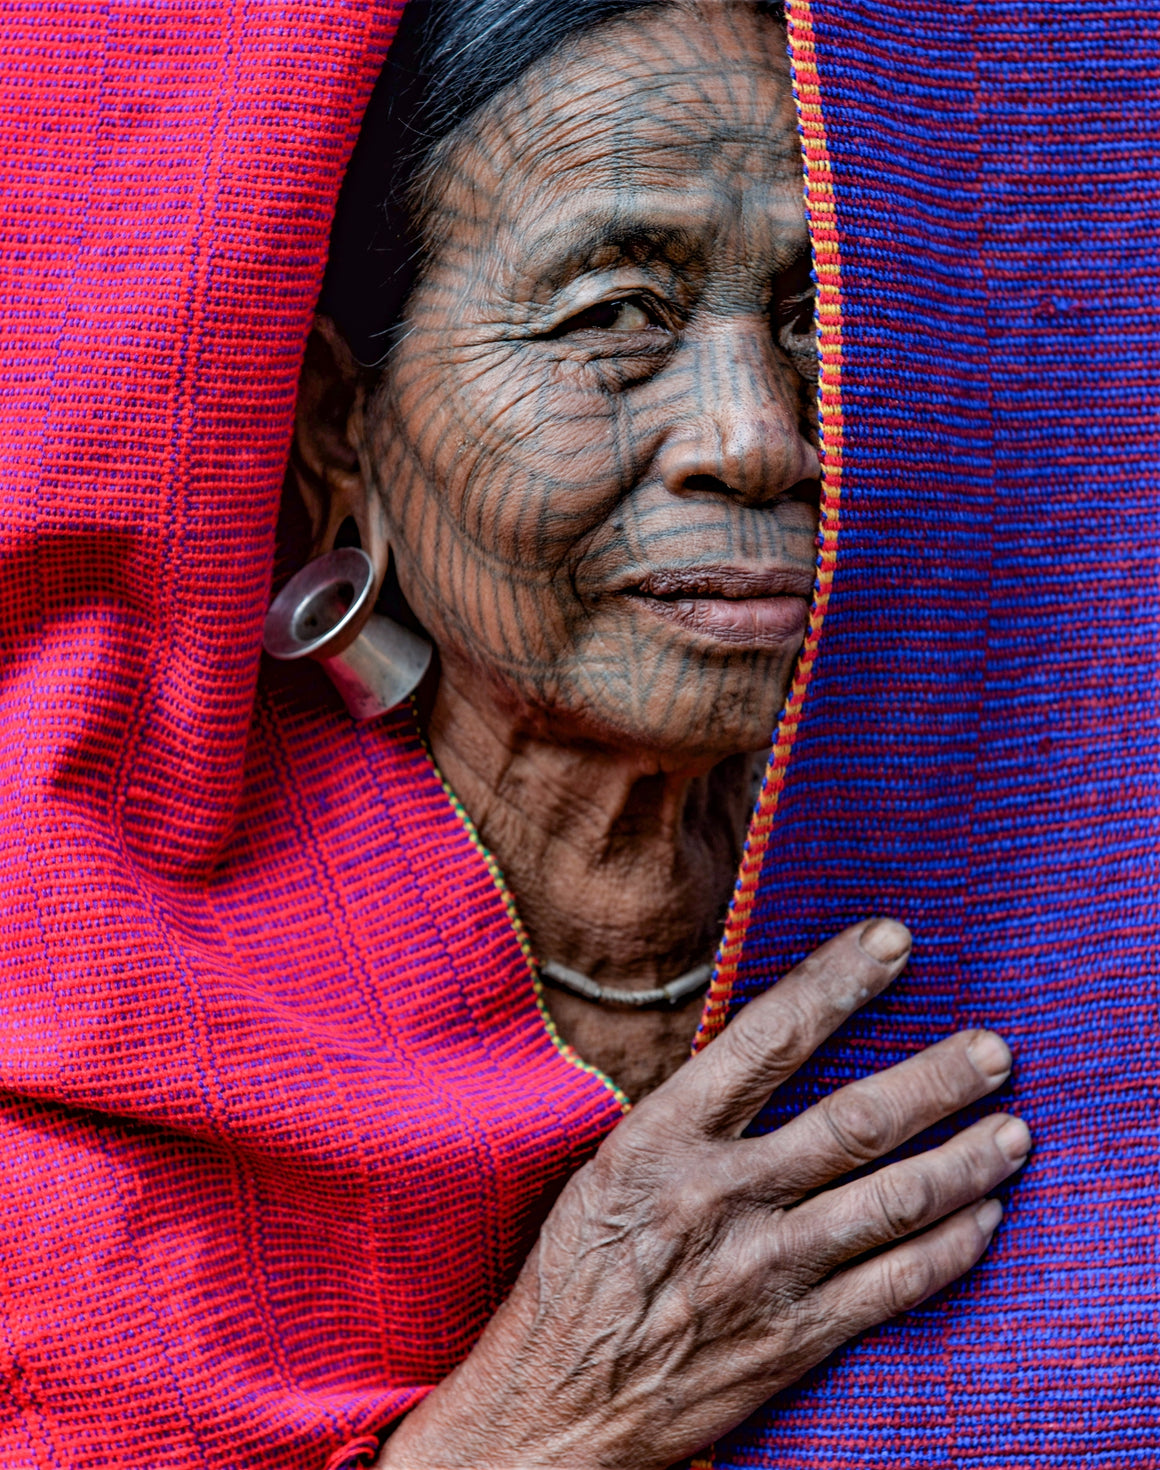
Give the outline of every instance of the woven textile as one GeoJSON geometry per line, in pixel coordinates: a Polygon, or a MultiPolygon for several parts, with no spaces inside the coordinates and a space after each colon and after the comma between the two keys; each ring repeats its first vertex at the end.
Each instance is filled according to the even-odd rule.
{"type": "Polygon", "coordinates": [[[917,934],[916,956],[904,978],[841,1035],[768,1114],[767,1124],[852,1076],[894,1061],[961,1025],[992,1024],[1012,1041],[1017,1071],[1001,1102],[1029,1119],[1036,1146],[984,1265],[944,1298],[868,1336],[716,1450],[716,1466],[856,1470],[866,1467],[1160,1467],[1160,1284],[1156,1190],[1158,1144],[1157,841],[1160,812],[1160,388],[1160,29],[1150,5],[793,0],[793,49],[818,253],[829,487],[817,638],[782,726],[707,1027],[827,934],[870,911],[902,916],[917,934]]]}
{"type": "MultiPolygon", "coordinates": [[[[503,893],[405,716],[356,732],[318,677],[258,683],[258,647],[295,386],[341,173],[396,18],[390,4],[220,0],[0,1],[0,559],[0,1464],[7,1470],[317,1470],[354,1456],[464,1354],[505,1291],[554,1189],[621,1114],[611,1090],[552,1042],[503,893]]],[[[990,5],[796,0],[794,41],[824,324],[827,538],[814,631],[751,845],[707,1028],[828,931],[873,909],[906,917],[919,939],[909,977],[827,1051],[793,1094],[799,1099],[975,1020],[998,1025],[1019,1051],[1013,1105],[1033,1122],[1038,1148],[988,1263],[946,1299],[874,1334],[715,1451],[718,1466],[1160,1466],[1156,1254],[1156,898],[1158,541],[1156,510],[1157,30],[1146,5],[990,5]]]]}
{"type": "Polygon", "coordinates": [[[462,1357],[509,1285],[548,1195],[622,1112],[610,1090],[559,1053],[543,1024],[506,903],[406,719],[357,733],[322,681],[254,696],[275,523],[297,376],[341,173],[395,20],[388,7],[363,3],[3,4],[0,456],[3,464],[0,726],[0,1465],[9,1470],[111,1466],[123,1470],[313,1470],[397,1413],[462,1357]]]}

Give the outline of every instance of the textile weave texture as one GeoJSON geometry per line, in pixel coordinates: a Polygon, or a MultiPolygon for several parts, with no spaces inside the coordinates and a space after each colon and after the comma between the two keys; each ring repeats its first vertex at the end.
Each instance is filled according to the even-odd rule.
{"type": "Polygon", "coordinates": [[[961,1026],[992,1025],[1011,1041],[1016,1072],[997,1102],[1028,1118],[1036,1146],[985,1262],[952,1292],[867,1336],[716,1449],[715,1466],[863,1470],[873,1467],[1160,1467],[1160,1292],[1156,1190],[1158,1142],[1157,841],[1160,806],[1160,423],[1160,248],[1160,33],[1152,6],[792,0],[792,36],[823,296],[823,419],[839,490],[833,579],[816,659],[791,721],[792,751],[768,787],[749,853],[751,897],[738,905],[714,1006],[725,1014],[835,929],[872,911],[901,916],[916,933],[916,955],[902,980],[847,1028],[766,1113],[766,1127],[851,1077],[893,1062],[961,1026]]]}
{"type": "MultiPolygon", "coordinates": [[[[537,1006],[525,952],[487,859],[445,794],[408,714],[356,731],[320,678],[259,679],[259,645],[296,381],[341,175],[400,7],[366,1],[0,0],[0,888],[0,1463],[8,1470],[318,1470],[352,1456],[462,1358],[507,1289],[554,1191],[621,1115],[612,1090],[554,1043],[537,1006]]],[[[835,927],[873,910],[899,914],[915,928],[919,952],[906,980],[831,1046],[778,1109],[975,1021],[1003,1029],[1019,1054],[1010,1104],[1033,1124],[1038,1148],[987,1263],[949,1296],[870,1336],[714,1451],[717,1466],[1160,1466],[1156,1178],[1156,899],[1158,546],[1156,405],[1157,31],[1145,5],[955,4],[798,0],[794,36],[828,344],[826,427],[837,542],[828,602],[791,744],[759,829],[715,1000],[724,1015],[835,927]]]]}
{"type": "Polygon", "coordinates": [[[342,172],[397,16],[385,4],[118,0],[68,4],[3,6],[0,334],[0,648],[0,1344],[0,1463],[5,1469],[316,1470],[387,1423],[460,1360],[506,1291],[552,1192],[622,1113],[610,1089],[563,1056],[545,1028],[506,903],[406,717],[356,731],[322,679],[254,692],[297,377],[342,172]]]}

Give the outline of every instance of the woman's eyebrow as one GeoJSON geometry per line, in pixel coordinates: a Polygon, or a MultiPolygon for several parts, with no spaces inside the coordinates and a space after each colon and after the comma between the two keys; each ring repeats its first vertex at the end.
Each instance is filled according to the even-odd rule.
{"type": "Polygon", "coordinates": [[[595,268],[606,269],[622,263],[642,263],[658,259],[678,269],[702,259],[705,247],[704,231],[670,220],[658,219],[654,212],[618,209],[609,213],[597,212],[548,228],[530,242],[521,264],[523,272],[540,286],[559,288],[584,271],[595,268]]]}

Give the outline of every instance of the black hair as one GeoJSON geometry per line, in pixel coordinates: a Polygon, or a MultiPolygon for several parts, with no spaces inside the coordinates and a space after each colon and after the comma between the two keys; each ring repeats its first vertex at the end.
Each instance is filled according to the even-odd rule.
{"type": "MultiPolygon", "coordinates": [[[[421,244],[411,218],[407,188],[442,141],[513,81],[572,36],[632,11],[661,8],[673,0],[409,0],[368,108],[340,196],[333,228],[320,310],[333,318],[358,360],[369,365],[381,362],[389,350],[392,327],[398,322],[421,261],[421,244]]],[[[781,19],[782,4],[766,1],[760,8],[781,19]]]]}

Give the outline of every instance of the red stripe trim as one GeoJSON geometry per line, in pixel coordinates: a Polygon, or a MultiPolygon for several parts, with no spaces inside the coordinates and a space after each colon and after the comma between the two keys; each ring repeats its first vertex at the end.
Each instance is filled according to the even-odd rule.
{"type": "Polygon", "coordinates": [[[693,1048],[698,1052],[721,1031],[727,1018],[742,951],[755,903],[758,884],[817,654],[836,567],[842,472],[843,422],[841,395],[842,363],[842,304],[840,257],[833,174],[827,145],[810,0],[794,0],[787,6],[792,70],[804,159],[807,202],[817,284],[817,311],[820,363],[819,411],[822,470],[822,491],[817,573],[808,631],[779,726],[758,804],[750,828],[713,978],[693,1048]]]}

